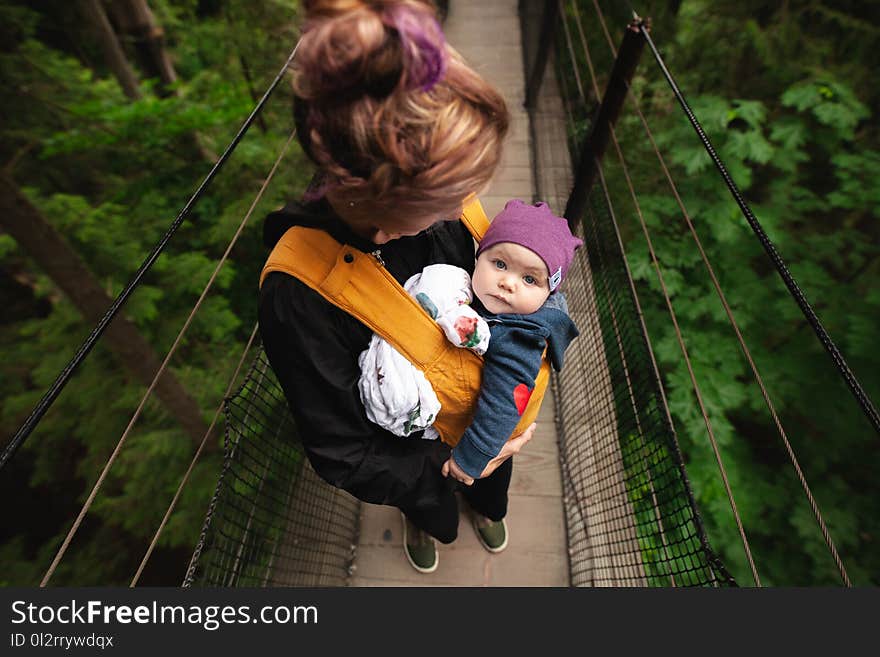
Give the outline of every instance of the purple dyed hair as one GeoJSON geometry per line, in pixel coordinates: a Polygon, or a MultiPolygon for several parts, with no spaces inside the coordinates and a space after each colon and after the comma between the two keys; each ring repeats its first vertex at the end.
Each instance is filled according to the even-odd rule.
{"type": "Polygon", "coordinates": [[[382,13],[383,22],[397,30],[402,45],[407,89],[418,89],[424,92],[428,91],[443,78],[447,70],[448,56],[445,45],[445,39],[439,22],[427,12],[415,10],[410,4],[398,4],[386,8],[382,13]]]}

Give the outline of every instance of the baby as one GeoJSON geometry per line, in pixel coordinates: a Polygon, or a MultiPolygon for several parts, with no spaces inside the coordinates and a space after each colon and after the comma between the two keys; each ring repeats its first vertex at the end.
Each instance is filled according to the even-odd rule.
{"type": "Polygon", "coordinates": [[[531,205],[512,199],[493,220],[479,245],[472,284],[476,310],[490,326],[490,338],[484,361],[482,384],[473,420],[443,467],[443,472],[469,485],[480,476],[490,460],[496,457],[517,425],[533,390],[545,348],[555,370],[561,370],[565,349],[579,333],[568,314],[564,296],[558,290],[582,241],[571,234],[566,219],[554,215],[544,202],[531,205]]]}
{"type": "MultiPolygon", "coordinates": [[[[545,349],[555,370],[561,370],[564,352],[578,332],[568,314],[564,296],[558,289],[582,241],[572,235],[564,218],[554,216],[545,203],[531,205],[512,199],[490,224],[478,248],[473,279],[461,268],[448,265],[431,265],[407,281],[404,287],[442,328],[450,342],[484,355],[482,383],[473,419],[442,471],[469,485],[480,476],[489,461],[496,456],[515,429],[533,391],[545,349]]],[[[407,436],[421,431],[424,438],[438,438],[431,425],[441,406],[428,380],[412,363],[376,334],[358,359],[362,373],[358,386],[368,419],[397,435],[407,436]]]]}

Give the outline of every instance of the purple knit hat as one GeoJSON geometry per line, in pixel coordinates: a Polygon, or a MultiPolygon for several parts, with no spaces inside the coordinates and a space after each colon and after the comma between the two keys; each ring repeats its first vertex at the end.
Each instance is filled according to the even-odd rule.
{"type": "Polygon", "coordinates": [[[544,201],[531,206],[516,198],[507,202],[503,210],[494,218],[481,241],[476,255],[496,244],[503,242],[511,242],[529,249],[537,254],[546,264],[549,274],[549,285],[551,293],[556,290],[566,275],[573,259],[575,250],[584,244],[582,240],[572,235],[565,218],[555,216],[544,201]]]}

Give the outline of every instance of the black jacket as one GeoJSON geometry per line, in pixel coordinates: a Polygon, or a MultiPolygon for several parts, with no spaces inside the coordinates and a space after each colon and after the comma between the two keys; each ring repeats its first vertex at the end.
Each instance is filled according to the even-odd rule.
{"type": "MultiPolygon", "coordinates": [[[[361,372],[356,358],[367,347],[372,334],[369,328],[328,302],[301,281],[279,271],[267,275],[260,292],[259,313],[260,331],[265,351],[285,393],[311,465],[324,480],[366,502],[392,505],[407,509],[436,505],[443,487],[454,487],[454,481],[440,475],[440,468],[451,452],[440,440],[424,440],[417,434],[401,439],[367,420],[356,386],[361,372]]],[[[288,228],[297,225],[323,229],[340,242],[370,253],[379,248],[387,269],[401,284],[429,264],[446,263],[474,272],[474,244],[466,227],[458,221],[442,221],[416,236],[400,238],[380,247],[352,233],[324,200],[309,204],[293,203],[267,217],[263,234],[265,245],[271,250],[288,228]]]]}

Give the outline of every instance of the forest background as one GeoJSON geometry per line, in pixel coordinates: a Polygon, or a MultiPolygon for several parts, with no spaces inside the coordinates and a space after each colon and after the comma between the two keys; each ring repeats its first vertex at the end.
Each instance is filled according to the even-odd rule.
{"type": "MultiPolygon", "coordinates": [[[[98,0],[0,0],[0,74],[4,100],[0,113],[0,436],[12,436],[186,202],[279,70],[296,40],[299,10],[297,0],[148,0],[98,0]]],[[[652,36],[739,186],[872,400],[880,400],[880,356],[872,341],[880,326],[880,139],[877,117],[880,88],[873,82],[880,35],[864,2],[686,0],[643,3],[638,14],[652,17],[652,36]]],[[[292,130],[289,85],[282,84],[235,153],[125,307],[128,326],[115,340],[103,339],[13,460],[0,473],[0,489],[7,509],[0,535],[0,585],[38,584],[150,383],[145,366],[163,359],[292,130]]],[[[855,585],[880,585],[880,499],[878,438],[780,282],[645,51],[633,87],[667,161],[855,585]]],[[[264,256],[260,226],[266,213],[301,194],[312,170],[295,144],[289,151],[170,364],[170,384],[148,404],[54,576],[52,585],[128,585],[226,388],[256,320],[256,281],[264,256]]],[[[770,418],[699,260],[633,111],[624,111],[618,131],[689,350],[764,585],[835,585],[840,579],[770,418]]],[[[751,583],[749,569],[638,224],[631,209],[620,225],[690,477],[711,543],[740,583],[751,583]]],[[[222,430],[215,430],[139,583],[174,586],[181,583],[220,470],[222,430]]],[[[558,43],[558,71],[572,100],[573,137],[583,138],[596,97],[586,84],[581,102],[565,45],[558,43]]],[[[577,0],[602,88],[612,61],[590,0],[577,0]]],[[[615,44],[629,18],[625,3],[603,2],[615,44]]],[[[628,197],[611,157],[605,174],[620,199],[628,197]]]]}

